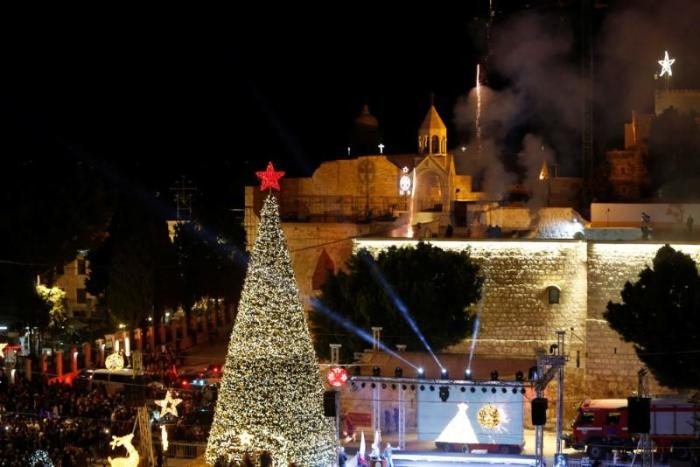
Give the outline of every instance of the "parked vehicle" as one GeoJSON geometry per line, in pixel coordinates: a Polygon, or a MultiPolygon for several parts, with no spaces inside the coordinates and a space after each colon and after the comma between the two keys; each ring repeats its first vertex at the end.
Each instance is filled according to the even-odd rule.
{"type": "MultiPolygon", "coordinates": [[[[581,405],[573,425],[573,431],[570,441],[575,449],[585,449],[589,457],[596,460],[604,459],[611,450],[633,451],[638,445],[638,435],[629,433],[627,399],[587,399],[581,405]]],[[[689,459],[691,452],[691,447],[700,440],[700,428],[697,423],[700,418],[700,406],[684,399],[653,399],[651,403],[650,416],[650,436],[657,453],[670,453],[678,459],[689,459]]]]}

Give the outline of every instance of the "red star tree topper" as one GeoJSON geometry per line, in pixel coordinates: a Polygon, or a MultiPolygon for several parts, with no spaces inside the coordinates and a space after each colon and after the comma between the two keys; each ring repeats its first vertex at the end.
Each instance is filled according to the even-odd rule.
{"type": "Polygon", "coordinates": [[[279,179],[284,176],[285,172],[283,171],[275,171],[272,162],[269,162],[265,171],[260,171],[256,172],[256,176],[261,180],[261,184],[260,188],[263,192],[266,188],[273,189],[280,191],[279,179]]]}

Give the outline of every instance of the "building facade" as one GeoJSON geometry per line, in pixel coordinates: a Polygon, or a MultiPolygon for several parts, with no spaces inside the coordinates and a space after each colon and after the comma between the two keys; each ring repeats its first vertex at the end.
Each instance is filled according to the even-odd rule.
{"type": "MultiPolygon", "coordinates": [[[[622,341],[602,317],[608,300],[616,301],[625,282],[635,278],[662,245],[648,242],[609,242],[584,240],[584,221],[571,207],[544,208],[534,212],[522,206],[500,206],[486,199],[484,193],[472,191],[471,175],[456,172],[453,154],[448,151],[446,128],[435,108],[431,107],[418,131],[418,152],[407,155],[378,154],[325,162],[310,177],[282,179],[279,196],[284,230],[301,295],[305,301],[317,294],[327,274],[338,271],[357,248],[366,248],[375,253],[390,246],[410,245],[418,241],[415,229],[420,226],[420,238],[446,249],[469,249],[488,279],[484,292],[480,332],[476,347],[477,357],[532,359],[537,348],[547,348],[554,340],[557,329],[566,331],[570,359],[566,368],[566,375],[569,412],[585,397],[624,397],[637,387],[636,373],[642,366],[631,345],[622,341]],[[508,231],[508,237],[487,239],[482,227],[497,225],[508,231]],[[463,224],[459,220],[462,206],[466,210],[463,224]],[[447,225],[455,226],[445,238],[447,225]]],[[[626,149],[641,158],[651,118],[635,115],[627,128],[626,149]]],[[[264,196],[256,187],[246,187],[245,225],[249,239],[255,238],[260,207],[264,196]]],[[[674,245],[699,261],[700,245],[674,245]]],[[[466,354],[472,343],[469,338],[448,351],[466,354]]],[[[635,165],[631,183],[642,184],[644,171],[635,165]]],[[[551,181],[551,171],[541,178],[551,181]]],[[[627,170],[619,173],[629,178],[627,170]]],[[[653,390],[663,391],[657,384],[653,390]]]]}
{"type": "Polygon", "coordinates": [[[70,317],[82,318],[91,317],[95,309],[96,303],[96,298],[87,292],[85,282],[88,277],[90,265],[85,252],[79,252],[75,259],[66,263],[56,269],[54,280],[52,285],[61,289],[66,293],[66,308],[70,317]]]}

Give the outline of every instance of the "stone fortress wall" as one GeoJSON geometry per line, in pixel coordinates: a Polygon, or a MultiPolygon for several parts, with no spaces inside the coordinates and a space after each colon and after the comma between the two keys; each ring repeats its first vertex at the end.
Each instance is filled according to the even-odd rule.
{"type": "MultiPolygon", "coordinates": [[[[556,341],[555,331],[561,329],[567,332],[566,346],[570,358],[566,368],[567,404],[572,410],[583,398],[625,397],[637,389],[637,371],[644,366],[637,357],[631,344],[623,342],[616,332],[609,328],[602,315],[609,300],[620,301],[619,293],[625,282],[635,280],[639,272],[650,263],[662,243],[641,242],[635,243],[604,243],[564,240],[560,241],[526,240],[435,240],[435,245],[448,249],[470,248],[472,256],[480,263],[487,278],[483,299],[480,330],[475,355],[485,357],[533,357],[535,347],[547,349],[556,341]],[[560,303],[549,303],[548,289],[551,285],[560,288],[560,303]]],[[[367,248],[375,253],[391,245],[413,244],[414,240],[366,240],[358,239],[354,248],[367,248]]],[[[682,251],[700,262],[700,245],[671,245],[682,251]]],[[[471,342],[470,337],[449,351],[467,353],[471,342]]],[[[652,381],[652,392],[662,393],[669,391],[652,381]]]]}

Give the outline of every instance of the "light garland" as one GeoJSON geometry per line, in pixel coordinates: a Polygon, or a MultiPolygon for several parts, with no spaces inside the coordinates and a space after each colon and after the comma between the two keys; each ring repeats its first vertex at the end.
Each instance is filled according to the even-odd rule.
{"type": "Polygon", "coordinates": [[[118,353],[113,353],[105,359],[105,369],[112,371],[120,370],[124,368],[124,358],[118,353]]]}
{"type": "Polygon", "coordinates": [[[274,466],[286,467],[290,463],[306,466],[326,466],[335,463],[334,432],[331,419],[323,416],[323,386],[285,240],[280,224],[278,203],[274,196],[269,195],[263,205],[257,239],[250,259],[236,319],[230,342],[214,417],[206,452],[206,461],[212,465],[219,461],[238,463],[247,455],[254,459],[264,452],[269,452],[274,466]]]}
{"type": "Polygon", "coordinates": [[[154,401],[157,406],[161,407],[158,417],[161,418],[169,413],[176,417],[178,416],[177,407],[182,401],[182,399],[173,399],[170,390],[168,390],[165,395],[165,399],[159,400],[154,401]]]}
{"type": "Polygon", "coordinates": [[[161,438],[162,448],[164,452],[168,450],[169,445],[168,436],[167,430],[165,425],[161,425],[161,438]]]}
{"type": "Polygon", "coordinates": [[[29,463],[29,467],[36,467],[37,464],[41,463],[42,467],[54,467],[53,463],[47,452],[43,450],[36,450],[30,457],[28,461],[29,463]]]}
{"type": "Polygon", "coordinates": [[[120,437],[112,436],[112,441],[109,443],[112,449],[122,446],[127,450],[127,457],[120,457],[116,458],[108,457],[108,461],[111,467],[137,467],[140,459],[139,455],[132,443],[132,441],[134,434],[133,433],[120,437]]]}

